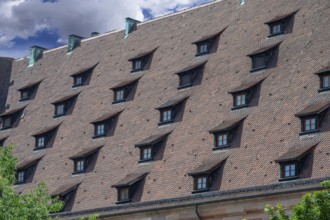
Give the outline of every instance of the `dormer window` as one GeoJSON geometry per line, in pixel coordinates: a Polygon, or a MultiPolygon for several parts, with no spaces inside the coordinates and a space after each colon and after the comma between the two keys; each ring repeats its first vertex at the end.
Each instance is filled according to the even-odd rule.
{"type": "Polygon", "coordinates": [[[328,91],[330,90],[330,66],[327,67],[321,70],[316,73],[319,77],[320,81],[320,87],[319,92],[328,91]]]}
{"type": "Polygon", "coordinates": [[[284,34],[292,31],[289,30],[289,24],[291,21],[293,16],[297,11],[284,15],[275,17],[275,18],[270,20],[265,23],[266,24],[269,26],[269,36],[267,37],[272,37],[277,35],[284,34]]]}
{"type": "Polygon", "coordinates": [[[254,52],[248,55],[251,59],[252,63],[251,70],[250,72],[254,72],[259,70],[268,68],[268,67],[272,66],[272,62],[276,62],[275,55],[277,55],[277,49],[280,43],[277,43],[277,44],[262,48],[261,48],[254,52]]]}
{"type": "Polygon", "coordinates": [[[160,106],[156,108],[160,113],[160,120],[159,125],[175,122],[181,120],[176,116],[178,116],[178,112],[181,110],[183,105],[185,101],[189,96],[184,96],[184,97],[172,99],[160,106]]]}
{"type": "Polygon", "coordinates": [[[16,184],[22,184],[28,182],[32,182],[33,175],[37,164],[44,155],[43,154],[41,155],[29,157],[18,163],[17,167],[16,168],[16,184]]]}
{"type": "Polygon", "coordinates": [[[195,64],[183,69],[176,73],[179,77],[179,84],[178,89],[181,89],[189,87],[195,85],[199,84],[201,80],[203,72],[204,66],[205,65],[207,61],[205,61],[195,64]]]}
{"type": "Polygon", "coordinates": [[[88,85],[92,74],[97,64],[96,64],[92,66],[81,70],[71,75],[71,76],[73,79],[73,83],[72,87],[78,87],[88,85]]]}
{"type": "Polygon", "coordinates": [[[327,101],[320,101],[309,105],[303,110],[294,115],[300,118],[301,122],[301,131],[300,135],[301,135],[318,132],[321,128],[322,122],[325,115],[330,106],[330,103],[327,101]]]}
{"type": "Polygon", "coordinates": [[[53,143],[58,129],[61,123],[58,124],[54,126],[51,126],[47,128],[41,129],[41,131],[36,133],[32,135],[35,139],[35,149],[33,150],[39,150],[51,147],[53,143]]]}
{"type": "Polygon", "coordinates": [[[132,62],[132,68],[131,73],[139,71],[142,71],[148,69],[150,65],[153,53],[154,53],[157,48],[153,49],[153,50],[141,53],[129,59],[128,61],[132,62]]]}
{"type": "Polygon", "coordinates": [[[1,136],[0,139],[0,147],[1,147],[5,146],[5,142],[9,135],[5,135],[7,136],[1,136]]]}
{"type": "Polygon", "coordinates": [[[97,138],[109,136],[112,130],[113,131],[115,129],[114,127],[117,117],[120,113],[122,111],[116,112],[115,112],[107,114],[104,115],[90,123],[94,125],[94,134],[93,138],[97,138]]]}
{"type": "Polygon", "coordinates": [[[19,120],[22,114],[23,114],[23,110],[24,110],[26,106],[18,108],[11,110],[10,110],[6,112],[1,115],[0,116],[2,122],[1,125],[1,130],[9,129],[17,126],[19,122],[19,120]]]}
{"type": "Polygon", "coordinates": [[[117,84],[110,88],[114,93],[114,98],[112,103],[115,104],[121,102],[123,102],[133,100],[134,96],[134,92],[138,81],[141,77],[137,77],[139,78],[130,79],[130,80],[123,81],[117,84]]]}
{"type": "Polygon", "coordinates": [[[91,164],[95,162],[95,157],[94,157],[102,146],[95,146],[97,147],[88,148],[83,150],[79,152],[75,155],[69,158],[69,159],[73,160],[74,164],[74,169],[73,174],[83,173],[89,171],[88,169],[92,167],[91,164]]]}
{"type": "Polygon", "coordinates": [[[60,117],[62,116],[71,114],[73,110],[74,105],[79,94],[80,93],[74,93],[76,94],[69,95],[62,98],[52,103],[53,104],[55,108],[54,117],[60,117]]]}
{"type": "Polygon", "coordinates": [[[216,150],[232,146],[230,145],[236,132],[236,128],[242,124],[245,117],[244,118],[240,118],[223,121],[223,122],[211,130],[210,129],[209,133],[214,135],[214,146],[213,150],[216,150]]]}
{"type": "Polygon", "coordinates": [[[139,186],[139,183],[145,178],[148,173],[149,172],[137,172],[128,175],[123,179],[116,184],[112,185],[113,188],[117,188],[117,200],[116,204],[121,204],[130,202],[133,200],[135,192],[139,186]]]}
{"type": "Polygon", "coordinates": [[[247,107],[251,104],[252,99],[255,92],[258,88],[261,83],[268,75],[264,75],[266,76],[258,77],[250,76],[245,80],[238,86],[227,93],[232,94],[233,98],[233,106],[232,110],[247,107]]]}
{"type": "Polygon", "coordinates": [[[307,157],[318,143],[314,142],[315,143],[312,142],[308,143],[304,143],[303,145],[299,144],[298,146],[295,146],[290,149],[285,153],[277,159],[274,162],[279,163],[281,168],[280,177],[279,181],[283,181],[296,179],[300,177],[302,172],[304,168],[304,163],[307,157]]]}
{"type": "Polygon", "coordinates": [[[64,206],[61,212],[68,211],[70,211],[72,207],[72,204],[75,198],[76,193],[78,188],[81,183],[81,181],[76,181],[78,182],[74,182],[68,183],[64,185],[60,185],[56,190],[51,193],[50,194],[52,198],[57,197],[62,201],[64,202],[64,206]]]}
{"type": "Polygon", "coordinates": [[[192,193],[199,193],[208,191],[212,190],[212,188],[214,184],[213,180],[215,179],[216,172],[223,164],[228,157],[228,155],[221,155],[220,157],[216,159],[212,159],[205,161],[198,167],[194,170],[188,173],[188,175],[193,177],[194,179],[193,189],[192,193]]]}
{"type": "Polygon", "coordinates": [[[216,45],[219,39],[219,37],[221,34],[226,28],[225,28],[219,32],[211,34],[212,35],[205,36],[191,43],[194,44],[195,44],[197,48],[197,51],[196,56],[199,56],[211,53],[211,52],[215,52],[217,48],[215,47],[218,45],[216,45]]]}
{"type": "Polygon", "coordinates": [[[33,99],[35,96],[38,88],[41,82],[41,80],[36,82],[30,83],[18,89],[18,92],[19,90],[21,96],[19,101],[24,101],[33,99]]]}
{"type": "Polygon", "coordinates": [[[165,140],[169,133],[164,133],[166,134],[153,135],[143,140],[139,143],[134,146],[140,148],[140,159],[139,163],[154,160],[154,158],[156,154],[158,149],[163,145],[165,140]]]}

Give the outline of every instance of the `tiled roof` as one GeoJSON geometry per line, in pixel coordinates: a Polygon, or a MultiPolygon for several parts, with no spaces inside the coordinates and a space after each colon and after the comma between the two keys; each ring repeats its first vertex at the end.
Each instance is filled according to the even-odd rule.
{"type": "Polygon", "coordinates": [[[47,133],[56,129],[64,122],[61,122],[47,126],[44,127],[40,129],[37,129],[39,130],[31,135],[33,136],[37,136],[47,133]]]}
{"type": "Polygon", "coordinates": [[[41,83],[43,79],[40,80],[28,83],[25,85],[19,88],[18,91],[19,91],[30,88],[31,87],[35,86],[41,83]]]}
{"type": "Polygon", "coordinates": [[[162,134],[152,135],[146,138],[140,142],[135,145],[135,147],[140,147],[152,145],[156,144],[165,139],[166,137],[169,133],[164,133],[166,134],[162,134]]]}
{"type": "Polygon", "coordinates": [[[68,158],[73,160],[76,159],[86,157],[94,153],[104,146],[105,145],[100,145],[102,146],[96,146],[89,148],[84,149],[70,157],[68,158]]]}
{"type": "Polygon", "coordinates": [[[326,110],[330,107],[330,100],[323,100],[325,101],[320,101],[310,104],[301,111],[295,114],[296,117],[302,117],[315,114],[319,114],[325,111],[326,110]]]}
{"type": "Polygon", "coordinates": [[[281,42],[280,42],[278,43],[277,43],[267,46],[260,48],[253,52],[247,55],[248,56],[253,56],[258,54],[263,53],[267,51],[271,50],[275,48],[281,44],[281,42]]]}
{"type": "Polygon", "coordinates": [[[247,116],[244,117],[234,118],[233,119],[225,120],[217,126],[210,130],[209,133],[217,133],[219,132],[228,131],[238,126],[247,116]]]}
{"type": "Polygon", "coordinates": [[[173,98],[168,101],[165,103],[157,107],[156,109],[160,109],[164,108],[171,107],[175,106],[181,103],[190,97],[190,95],[183,95],[185,96],[177,97],[173,98]]]}
{"type": "Polygon", "coordinates": [[[197,175],[206,174],[210,174],[221,166],[222,164],[229,156],[228,154],[224,154],[222,155],[218,155],[220,156],[216,159],[210,160],[206,160],[199,166],[193,170],[189,172],[188,171],[188,175],[194,176],[197,175]]]}
{"type": "Polygon", "coordinates": [[[105,121],[115,117],[120,114],[123,110],[119,110],[121,111],[115,111],[108,113],[104,114],[91,122],[89,123],[93,124],[105,121]]]}
{"type": "Polygon", "coordinates": [[[51,104],[54,104],[66,101],[72,98],[73,98],[77,97],[80,93],[80,91],[78,92],[76,92],[72,94],[67,95],[52,102],[51,104]]]}
{"type": "Polygon", "coordinates": [[[156,48],[154,48],[151,50],[149,50],[145,52],[140,53],[130,58],[128,61],[132,61],[136,59],[138,59],[144,57],[148,55],[150,55],[155,52],[158,48],[157,46],[156,48]]]}
{"type": "Polygon", "coordinates": [[[276,16],[276,17],[264,23],[267,24],[272,23],[278,21],[288,18],[298,12],[298,10],[296,10],[296,11],[285,14],[280,16],[276,16]]]}
{"type": "Polygon", "coordinates": [[[94,69],[98,64],[99,62],[96,63],[86,68],[83,68],[70,75],[72,77],[83,73],[94,69]]]}
{"type": "Polygon", "coordinates": [[[148,173],[148,172],[144,171],[146,172],[133,173],[128,175],[124,178],[115,184],[111,186],[116,188],[118,187],[121,187],[130,186],[136,183],[144,178],[148,173]]]}
{"type": "Polygon", "coordinates": [[[14,114],[23,110],[27,107],[27,105],[23,105],[25,106],[15,108],[5,112],[6,113],[1,114],[0,117],[2,117],[14,114]]]}
{"type": "Polygon", "coordinates": [[[21,169],[25,169],[37,163],[45,154],[38,154],[40,155],[36,155],[26,158],[17,164],[16,169],[20,170],[21,169]]]}
{"type": "Polygon", "coordinates": [[[269,76],[267,75],[263,75],[260,77],[255,77],[251,76],[241,83],[242,84],[238,86],[229,91],[228,93],[235,93],[244,91],[248,90],[257,85],[267,78],[269,76]]]}
{"type": "Polygon", "coordinates": [[[119,83],[118,83],[113,86],[109,88],[111,89],[113,89],[111,90],[127,86],[132,84],[139,80],[142,76],[138,76],[140,77],[136,77],[132,79],[124,80],[119,83]]]}
{"type": "Polygon", "coordinates": [[[196,44],[202,42],[206,40],[212,39],[219,36],[227,27],[228,29],[228,26],[224,28],[220,31],[215,33],[214,33],[204,36],[201,38],[197,40],[192,42],[192,44],[196,44]]]}
{"type": "Polygon", "coordinates": [[[74,181],[76,182],[72,182],[62,185],[52,192],[49,194],[53,197],[58,196],[64,196],[69,193],[76,189],[81,183],[83,181],[74,181]]]}
{"type": "Polygon", "coordinates": [[[319,142],[315,143],[309,143],[302,146],[300,145],[294,147],[290,149],[285,153],[281,156],[274,161],[278,163],[282,162],[299,160],[301,159],[309,153],[312,148],[316,146],[319,142]]]}
{"type": "Polygon", "coordinates": [[[184,73],[198,68],[199,68],[203,66],[207,63],[207,60],[203,61],[200,61],[196,63],[190,65],[182,69],[175,73],[178,74],[184,73]]]}

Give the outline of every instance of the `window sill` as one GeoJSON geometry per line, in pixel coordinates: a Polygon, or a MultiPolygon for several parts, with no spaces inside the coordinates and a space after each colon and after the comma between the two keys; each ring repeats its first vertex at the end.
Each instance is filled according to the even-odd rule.
{"type": "Polygon", "coordinates": [[[128,200],[118,201],[115,203],[116,205],[123,204],[131,202],[131,199],[128,200]]]}
{"type": "Polygon", "coordinates": [[[251,69],[250,72],[250,73],[262,70],[267,68],[267,66],[263,66],[265,67],[260,67],[255,69],[251,69]]]}
{"type": "Polygon", "coordinates": [[[284,181],[288,181],[298,179],[298,176],[294,176],[292,177],[288,177],[280,178],[279,180],[280,182],[284,181]]]}
{"type": "Polygon", "coordinates": [[[132,73],[143,71],[143,68],[139,69],[129,71],[132,73]]]}
{"type": "Polygon", "coordinates": [[[330,87],[326,87],[328,88],[320,88],[318,91],[319,93],[327,91],[330,91],[330,87]]]}
{"type": "Polygon", "coordinates": [[[81,84],[77,85],[73,85],[72,88],[75,88],[84,86],[84,84],[81,84]]]}
{"type": "Polygon", "coordinates": [[[250,106],[247,104],[244,105],[236,106],[231,108],[231,110],[234,110],[248,107],[250,106]]]}
{"type": "Polygon", "coordinates": [[[54,115],[53,118],[59,118],[65,116],[67,114],[62,114],[58,115],[54,115]]]}
{"type": "Polygon", "coordinates": [[[103,138],[107,136],[105,134],[103,135],[95,135],[91,138],[94,139],[103,138]]]}
{"type": "Polygon", "coordinates": [[[76,171],[72,173],[72,175],[76,175],[86,173],[86,170],[82,170],[84,171],[76,171]]]}
{"type": "Polygon", "coordinates": [[[207,55],[211,52],[207,51],[209,52],[199,53],[198,52],[195,56],[197,57],[205,55],[207,55]]]}
{"type": "Polygon", "coordinates": [[[279,35],[283,35],[285,33],[283,32],[279,32],[281,33],[277,33],[268,35],[268,38],[274,37],[279,35]]]}
{"type": "Polygon", "coordinates": [[[19,102],[24,102],[30,100],[30,98],[23,98],[25,99],[20,99],[19,102]]]}
{"type": "Polygon", "coordinates": [[[124,102],[126,102],[126,99],[122,99],[124,100],[113,101],[112,104],[116,104],[124,102]]]}
{"type": "Polygon", "coordinates": [[[0,129],[1,130],[8,130],[12,128],[12,126],[8,127],[4,127],[0,129]]]}
{"type": "Polygon", "coordinates": [[[20,185],[25,184],[25,181],[20,181],[22,182],[15,182],[15,185],[20,185]]]}
{"type": "Polygon", "coordinates": [[[35,151],[37,151],[42,150],[47,148],[45,147],[38,147],[36,148],[32,149],[35,151]]]}
{"type": "Polygon", "coordinates": [[[153,160],[153,158],[149,159],[139,160],[138,163],[143,163],[152,162],[153,160]]]}
{"type": "Polygon", "coordinates": [[[321,130],[319,129],[315,129],[317,130],[313,130],[301,132],[299,134],[300,136],[310,134],[317,133],[321,130]]]}
{"type": "Polygon", "coordinates": [[[171,121],[161,122],[158,123],[158,126],[160,126],[173,123],[175,122],[172,120],[171,121]]]}
{"type": "Polygon", "coordinates": [[[192,87],[192,84],[187,84],[189,85],[184,85],[177,87],[178,90],[190,87],[192,87]]]}
{"type": "Polygon", "coordinates": [[[206,188],[204,189],[193,190],[192,193],[192,194],[201,193],[209,191],[209,188],[206,188]]]}
{"type": "Polygon", "coordinates": [[[220,150],[225,149],[230,147],[230,145],[228,144],[226,145],[225,145],[217,147],[212,148],[213,151],[218,150],[220,150]]]}

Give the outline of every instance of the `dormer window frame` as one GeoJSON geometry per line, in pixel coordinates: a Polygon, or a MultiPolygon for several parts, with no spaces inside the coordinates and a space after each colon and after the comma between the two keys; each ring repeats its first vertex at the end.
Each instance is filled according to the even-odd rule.
{"type": "Polygon", "coordinates": [[[72,87],[74,88],[75,87],[79,87],[84,85],[85,81],[85,74],[78,74],[80,75],[73,76],[73,78],[74,82],[72,87]]]}
{"type": "Polygon", "coordinates": [[[320,82],[320,86],[318,91],[319,93],[322,92],[329,91],[330,89],[330,66],[326,68],[325,69],[320,71],[314,74],[318,75],[320,82]]]}
{"type": "Polygon", "coordinates": [[[198,193],[205,192],[210,190],[210,188],[212,181],[211,174],[200,174],[202,175],[197,175],[193,177],[194,179],[194,187],[192,193],[198,193]],[[203,187],[204,186],[206,187],[203,187]]]}
{"type": "Polygon", "coordinates": [[[287,161],[289,162],[282,163],[280,164],[281,168],[281,177],[280,181],[289,180],[291,180],[298,179],[300,174],[300,162],[298,161],[287,161]],[[293,174],[294,171],[294,176],[293,174]]]}
{"type": "Polygon", "coordinates": [[[54,104],[55,107],[54,118],[59,117],[65,116],[68,108],[68,103],[66,102],[62,102],[54,104]]]}
{"type": "Polygon", "coordinates": [[[251,58],[251,68],[250,73],[255,72],[260,70],[267,69],[272,60],[274,60],[274,58],[277,53],[279,46],[280,45],[282,41],[281,42],[265,47],[259,49],[252,53],[251,53],[248,55],[247,56],[251,58]]]}
{"type": "Polygon", "coordinates": [[[152,161],[154,160],[155,150],[154,146],[150,145],[149,146],[141,147],[140,148],[140,158],[139,163],[144,162],[152,161]]]}
{"type": "Polygon", "coordinates": [[[196,43],[197,51],[195,56],[197,57],[200,56],[204,55],[209,54],[211,49],[214,42],[213,41],[215,40],[209,40],[211,39],[207,40],[196,43]]]}
{"type": "Polygon", "coordinates": [[[132,60],[132,68],[131,73],[141,71],[145,70],[144,69],[144,67],[146,63],[146,57],[142,57],[140,58],[139,58],[132,60]]]}
{"type": "Polygon", "coordinates": [[[26,169],[19,169],[21,170],[17,170],[16,173],[16,180],[15,184],[22,184],[26,183],[26,179],[27,171],[26,169]]]}
{"type": "Polygon", "coordinates": [[[35,149],[33,150],[38,150],[47,148],[47,147],[49,140],[48,134],[42,134],[44,135],[39,135],[35,137],[35,149]]]}
{"type": "Polygon", "coordinates": [[[88,157],[82,157],[80,158],[74,159],[74,170],[73,174],[85,173],[88,166],[88,157]]]}
{"type": "Polygon", "coordinates": [[[250,98],[251,98],[252,89],[250,90],[241,91],[239,92],[231,94],[233,95],[233,105],[232,110],[248,107],[249,107],[250,98]],[[242,99],[243,98],[245,99],[242,99]]]}
{"type": "Polygon", "coordinates": [[[194,71],[190,71],[178,74],[179,76],[179,85],[178,89],[181,89],[193,86],[193,84],[196,74],[196,70],[194,71]],[[188,80],[184,79],[185,77],[189,78],[188,80]],[[184,84],[185,81],[189,81],[189,82],[184,84]]]}
{"type": "Polygon", "coordinates": [[[160,109],[160,120],[159,125],[162,124],[166,124],[173,123],[174,121],[176,109],[175,107],[166,107],[168,108],[164,108],[160,109]]]}
{"type": "Polygon", "coordinates": [[[22,102],[28,100],[30,100],[32,93],[31,88],[26,88],[28,89],[24,89],[20,91],[21,96],[19,101],[22,102]]]}
{"type": "Polygon", "coordinates": [[[272,22],[268,24],[269,28],[269,33],[268,37],[273,37],[275,36],[284,34],[285,29],[287,24],[287,19],[283,19],[283,20],[272,22]]]}
{"type": "Polygon", "coordinates": [[[215,137],[214,138],[215,142],[214,147],[215,145],[214,150],[217,149],[221,149],[225,148],[230,147],[230,143],[232,140],[233,132],[231,131],[222,131],[224,132],[220,132],[214,133],[215,137]]]}
{"type": "Polygon", "coordinates": [[[304,116],[306,117],[301,117],[301,122],[302,120],[301,126],[302,124],[301,133],[299,134],[307,134],[312,133],[319,132],[320,128],[319,129],[320,120],[319,116],[314,114],[315,115],[304,116]]]}
{"type": "Polygon", "coordinates": [[[12,117],[14,116],[11,115],[9,115],[2,118],[2,125],[1,130],[4,130],[11,129],[13,125],[13,121],[12,117]]]}
{"type": "Polygon", "coordinates": [[[118,187],[117,190],[117,199],[118,197],[116,204],[122,204],[131,202],[132,192],[132,187],[118,187]]]}
{"type": "Polygon", "coordinates": [[[121,102],[125,102],[127,98],[128,90],[128,88],[126,87],[119,87],[121,88],[117,88],[113,90],[114,92],[114,98],[112,104],[120,103],[121,102]]]}
{"type": "Polygon", "coordinates": [[[110,121],[109,120],[111,119],[107,120],[97,123],[94,124],[94,134],[93,139],[97,138],[106,137],[107,135],[108,130],[110,125],[110,121]]]}

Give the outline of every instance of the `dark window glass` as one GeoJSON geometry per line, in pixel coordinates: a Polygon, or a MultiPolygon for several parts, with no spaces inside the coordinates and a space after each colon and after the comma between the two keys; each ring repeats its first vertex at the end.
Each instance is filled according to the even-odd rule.
{"type": "Polygon", "coordinates": [[[56,104],[55,107],[55,116],[60,116],[65,115],[65,103],[59,103],[61,104],[56,104]]]}
{"type": "Polygon", "coordinates": [[[325,76],[321,76],[321,89],[329,89],[330,87],[330,75],[323,75],[325,76]]]}
{"type": "Polygon", "coordinates": [[[105,131],[106,126],[105,123],[103,123],[95,125],[95,136],[105,136],[106,130],[105,131]]]}
{"type": "Polygon", "coordinates": [[[136,71],[143,70],[144,64],[143,60],[141,59],[136,59],[138,60],[133,60],[132,65],[133,65],[132,67],[132,71],[136,71]]]}
{"type": "Polygon", "coordinates": [[[204,191],[208,190],[209,186],[209,176],[207,175],[202,175],[194,177],[194,190],[199,191],[204,191]]]}
{"type": "Polygon", "coordinates": [[[84,172],[86,168],[85,165],[86,167],[86,162],[85,158],[81,159],[77,159],[75,162],[75,172],[84,172]]]}
{"type": "Polygon", "coordinates": [[[210,43],[208,42],[204,42],[197,45],[197,55],[200,55],[209,53],[210,47],[210,43]]]}
{"type": "Polygon", "coordinates": [[[236,94],[235,97],[235,101],[234,106],[237,107],[243,106],[247,105],[247,94],[245,93],[239,93],[241,94],[236,94]]]}
{"type": "Polygon", "coordinates": [[[2,128],[2,129],[11,128],[12,126],[12,118],[10,117],[5,117],[4,119],[3,117],[2,128]]]}
{"type": "Polygon", "coordinates": [[[311,117],[313,118],[308,118],[304,119],[304,130],[305,132],[312,131],[317,129],[317,118],[315,117],[311,117]]]}
{"type": "Polygon", "coordinates": [[[179,87],[182,87],[191,86],[193,82],[192,75],[194,73],[192,73],[188,72],[190,73],[180,74],[179,78],[180,76],[180,80],[179,87]]]}
{"type": "Polygon", "coordinates": [[[283,34],[284,32],[284,23],[273,23],[275,24],[271,24],[270,27],[270,35],[274,35],[283,34]]]}
{"type": "Polygon", "coordinates": [[[116,90],[115,93],[115,102],[125,101],[125,90],[123,89],[118,89],[120,90],[116,90]]]}
{"type": "Polygon", "coordinates": [[[20,171],[18,171],[16,175],[17,179],[17,183],[24,183],[26,178],[26,172],[22,170],[20,171]]]}
{"type": "Polygon", "coordinates": [[[129,196],[129,188],[122,188],[120,189],[119,190],[119,196],[118,200],[121,201],[128,201],[130,199],[129,196]]]}
{"type": "Polygon", "coordinates": [[[75,76],[74,79],[74,86],[80,86],[84,84],[84,76],[82,75],[77,75],[79,76],[75,76]]]}
{"type": "Polygon", "coordinates": [[[171,122],[172,120],[173,115],[172,114],[172,110],[170,109],[166,109],[168,110],[162,110],[161,113],[161,122],[171,122]]]}
{"type": "Polygon", "coordinates": [[[30,99],[31,93],[31,91],[29,90],[22,90],[21,93],[21,100],[26,100],[30,99]]]}
{"type": "Polygon", "coordinates": [[[265,54],[259,54],[261,55],[256,55],[252,57],[252,69],[257,69],[266,68],[267,66],[267,55],[265,54]]]}
{"type": "Polygon", "coordinates": [[[221,147],[228,146],[228,135],[227,133],[225,134],[218,134],[217,137],[217,147],[221,147]]]}
{"type": "Polygon", "coordinates": [[[291,163],[293,164],[288,164],[284,165],[284,178],[295,177],[297,176],[296,165],[295,163],[291,163]]]}
{"type": "Polygon", "coordinates": [[[151,160],[152,158],[152,147],[149,147],[141,149],[142,153],[141,151],[141,160],[151,160]]]}
{"type": "Polygon", "coordinates": [[[46,137],[44,136],[38,136],[40,137],[36,137],[36,148],[45,148],[46,146],[46,137]]]}

